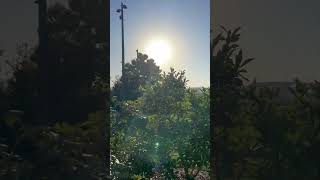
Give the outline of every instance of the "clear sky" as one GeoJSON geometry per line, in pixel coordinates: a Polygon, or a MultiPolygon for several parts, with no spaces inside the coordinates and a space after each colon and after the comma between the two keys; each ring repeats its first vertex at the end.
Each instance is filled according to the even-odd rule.
{"type": "MultiPolygon", "coordinates": [[[[155,39],[165,40],[171,51],[171,58],[165,63],[161,64],[160,68],[166,71],[171,66],[178,70],[185,70],[187,78],[189,81],[189,86],[195,87],[204,86],[209,86],[210,80],[210,58],[209,54],[210,38],[210,0],[124,0],[123,2],[127,5],[128,9],[126,9],[124,18],[125,22],[125,52],[126,62],[130,61],[136,57],[136,50],[146,54],[147,45],[155,39]]],[[[121,0],[111,0],[110,3],[110,52],[111,80],[121,75],[121,22],[119,18],[119,13],[116,12],[120,7],[121,0]]]]}

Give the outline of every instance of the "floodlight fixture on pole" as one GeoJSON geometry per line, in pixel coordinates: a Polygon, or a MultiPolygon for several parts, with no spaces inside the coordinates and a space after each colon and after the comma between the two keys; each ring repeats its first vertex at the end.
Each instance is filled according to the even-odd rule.
{"type": "Polygon", "coordinates": [[[118,11],[116,12],[121,13],[120,17],[121,23],[122,39],[122,76],[124,73],[124,69],[125,59],[124,55],[125,57],[124,52],[124,24],[123,19],[124,21],[123,10],[128,8],[127,7],[127,6],[121,2],[121,8],[116,10],[118,11]]]}

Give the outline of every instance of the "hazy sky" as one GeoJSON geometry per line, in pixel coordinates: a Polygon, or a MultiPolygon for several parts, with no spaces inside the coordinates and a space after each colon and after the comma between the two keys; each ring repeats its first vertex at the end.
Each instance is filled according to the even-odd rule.
{"type": "MultiPolygon", "coordinates": [[[[303,1],[299,0],[271,0],[267,1],[247,0],[215,0],[212,7],[214,25],[221,24],[231,28],[239,26],[243,26],[241,44],[245,51],[245,55],[257,58],[249,67],[249,72],[260,81],[273,81],[288,80],[297,75],[305,79],[320,79],[320,53],[319,49],[320,33],[320,10],[320,1],[316,0],[303,1]]],[[[147,41],[154,36],[165,36],[169,38],[176,44],[173,65],[177,68],[186,70],[191,83],[198,84],[206,84],[209,80],[209,0],[125,0],[128,8],[125,14],[126,57],[128,61],[135,57],[135,52],[137,48],[142,51],[147,41]]],[[[6,50],[8,56],[14,52],[16,44],[24,41],[33,43],[37,41],[37,7],[33,0],[0,0],[0,49],[6,50]]],[[[119,15],[115,12],[120,5],[120,0],[111,0],[111,68],[111,76],[120,75],[121,48],[119,15]]]]}
{"type": "MultiPolygon", "coordinates": [[[[38,15],[38,9],[37,4],[34,3],[34,0],[0,0],[0,20],[1,24],[0,29],[0,49],[6,50],[5,51],[4,57],[0,57],[0,80],[7,77],[4,70],[6,67],[3,62],[6,59],[10,59],[15,53],[17,44],[24,42],[28,43],[32,45],[36,44],[38,40],[37,39],[38,15]]],[[[50,5],[56,2],[66,2],[66,0],[47,0],[49,6],[50,5]]]]}
{"type": "MultiPolygon", "coordinates": [[[[171,66],[178,70],[186,70],[186,75],[190,86],[208,86],[210,81],[209,53],[210,37],[210,4],[209,0],[130,0],[124,1],[128,8],[125,11],[125,48],[126,62],[130,61],[136,57],[136,49],[143,53],[149,41],[155,38],[163,38],[168,40],[173,52],[171,60],[166,64],[159,66],[166,71],[171,66]]],[[[110,6],[111,10],[110,23],[110,43],[111,47],[110,51],[111,61],[111,78],[121,74],[121,25],[119,15],[116,11],[120,6],[120,0],[111,0],[110,6]]]]}
{"type": "Polygon", "coordinates": [[[290,80],[296,76],[300,77],[305,80],[320,79],[320,44],[320,13],[319,9],[320,5],[320,0],[310,0],[306,1],[296,0],[214,0],[212,7],[213,16],[212,21],[216,29],[218,23],[232,29],[239,26],[243,27],[241,35],[241,45],[245,51],[245,55],[256,58],[256,60],[249,66],[249,70],[251,77],[256,76],[258,81],[285,81],[290,80]]]}
{"type": "MultiPolygon", "coordinates": [[[[37,42],[38,13],[38,6],[34,2],[34,0],[0,0],[0,20],[1,24],[0,29],[0,48],[5,50],[10,54],[14,52],[17,44],[22,42],[35,43],[37,42]]],[[[66,0],[47,0],[49,6],[56,2],[66,2],[66,0]]]]}

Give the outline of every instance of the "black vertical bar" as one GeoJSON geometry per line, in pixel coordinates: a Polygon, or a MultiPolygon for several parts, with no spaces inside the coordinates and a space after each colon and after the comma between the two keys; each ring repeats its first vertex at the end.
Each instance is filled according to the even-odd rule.
{"type": "MultiPolygon", "coordinates": [[[[107,180],[111,174],[111,169],[110,162],[111,164],[110,157],[111,155],[110,146],[111,128],[110,123],[111,125],[110,116],[110,104],[111,100],[110,91],[109,91],[107,91],[106,104],[106,123],[105,127],[106,139],[106,149],[104,149],[106,157],[106,173],[108,176],[107,180]]],[[[106,76],[107,82],[109,82],[110,82],[110,34],[108,31],[110,28],[110,21],[109,17],[110,9],[110,1],[106,1],[108,0],[104,1],[107,5],[106,10],[104,15],[106,20],[105,30],[106,37],[105,42],[106,46],[105,46],[107,61],[106,66],[106,76]]],[[[109,90],[110,88],[110,84],[108,83],[108,87],[106,88],[109,90]]]]}

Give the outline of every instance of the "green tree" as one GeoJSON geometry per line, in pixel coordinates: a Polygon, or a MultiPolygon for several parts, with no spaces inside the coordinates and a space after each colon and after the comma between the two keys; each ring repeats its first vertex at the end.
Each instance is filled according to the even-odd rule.
{"type": "Polygon", "coordinates": [[[181,177],[192,179],[199,175],[200,170],[205,171],[209,164],[209,90],[205,89],[199,94],[187,87],[187,81],[184,71],[177,72],[172,68],[168,73],[164,72],[160,74],[158,80],[153,83],[148,83],[140,88],[141,97],[135,100],[119,101],[115,98],[112,108],[114,111],[112,118],[112,151],[119,163],[114,160],[115,167],[114,171],[124,175],[127,171],[127,178],[133,175],[140,175],[149,178],[156,175],[164,176],[169,179],[175,179],[181,177]],[[120,164],[131,164],[125,169],[120,169],[120,164]]]}
{"type": "Polygon", "coordinates": [[[141,92],[138,88],[142,87],[147,84],[151,84],[156,82],[160,76],[161,71],[159,67],[155,63],[153,59],[148,59],[148,56],[144,54],[138,53],[138,57],[135,59],[130,62],[132,63],[126,63],[124,69],[124,73],[114,84],[112,91],[112,96],[116,96],[119,100],[134,100],[141,96],[141,92]]]}

